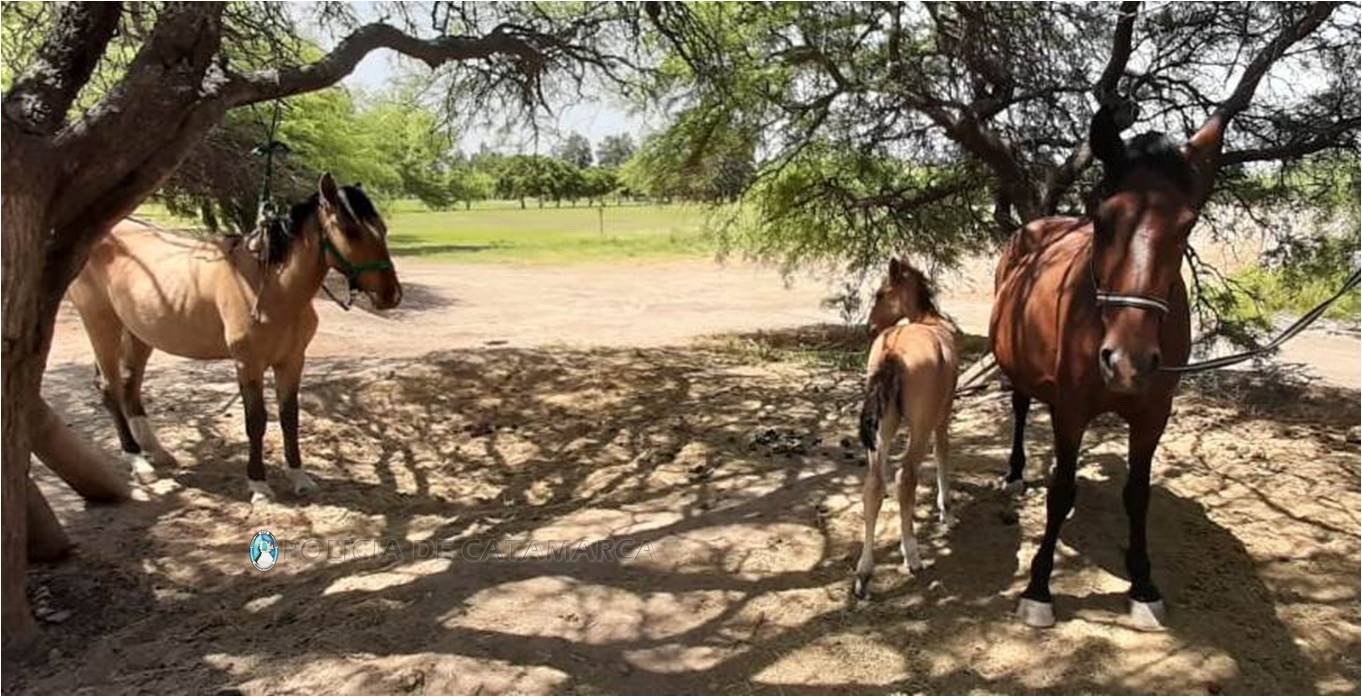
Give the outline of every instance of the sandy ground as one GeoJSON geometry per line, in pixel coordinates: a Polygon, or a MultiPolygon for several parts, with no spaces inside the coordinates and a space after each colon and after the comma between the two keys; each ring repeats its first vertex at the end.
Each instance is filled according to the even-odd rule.
{"type": "MultiPolygon", "coordinates": [[[[30,590],[47,618],[45,655],[4,666],[5,692],[733,693],[994,692],[1358,693],[1359,562],[1358,342],[1314,333],[1294,347],[1322,379],[1306,384],[1239,371],[1188,382],[1156,461],[1150,532],[1155,577],[1172,606],[1168,632],[1140,633],[1124,624],[1123,427],[1103,420],[1086,439],[1077,511],[1063,532],[1054,584],[1061,625],[1050,631],[1027,630],[1008,618],[1044,521],[1043,470],[1051,452],[1043,410],[1036,410],[1030,435],[1032,493],[1023,500],[1020,524],[1007,525],[994,483],[1005,468],[1009,416],[996,395],[962,403],[954,427],[957,525],[945,531],[919,506],[926,571],[913,577],[898,571],[896,505],[882,511],[874,601],[852,602],[847,583],[860,535],[860,458],[851,448],[860,381],[856,371],[776,358],[827,339],[821,331],[788,329],[837,319],[817,306],[827,287],[807,278],[787,288],[768,270],[698,264],[554,268],[402,263],[408,302],[388,319],[326,306],[305,382],[302,449],[321,492],[252,508],[244,488],[245,436],[229,365],[155,357],[148,377],[148,405],[162,437],[181,462],[145,491],[149,500],[115,507],[87,506],[39,467],[40,483],[80,547],[71,561],[35,569],[30,590]],[[266,527],[282,540],[281,564],[267,574],[252,570],[245,555],[251,534],[266,527]],[[688,343],[694,336],[728,332],[739,341],[688,343]]],[[[88,347],[72,315],[63,314],[45,392],[76,429],[113,453],[116,439],[92,389],[88,347]]],[[[980,333],[988,305],[976,292],[944,301],[969,332],[980,333]]],[[[275,487],[284,490],[279,435],[272,420],[265,449],[275,487]]]]}
{"type": "MultiPolygon", "coordinates": [[[[465,265],[400,259],[405,298],[400,309],[380,315],[357,308],[346,312],[322,298],[315,304],[322,318],[317,337],[309,348],[308,357],[418,356],[436,350],[505,346],[510,347],[576,346],[651,347],[681,344],[697,336],[841,322],[838,312],[820,306],[836,285],[816,274],[784,278],[773,270],[745,264],[721,266],[705,261],[661,263],[555,266],[465,265]]],[[[1356,334],[1311,329],[1288,344],[1268,365],[1337,386],[1359,389],[1359,343],[1356,334]]],[[[941,303],[966,332],[986,336],[991,298],[991,262],[981,261],[944,281],[956,290],[941,303]]],[[[63,306],[51,362],[91,361],[89,349],[73,309],[63,306]]],[[[173,364],[177,359],[156,353],[156,363],[173,364]]]]}

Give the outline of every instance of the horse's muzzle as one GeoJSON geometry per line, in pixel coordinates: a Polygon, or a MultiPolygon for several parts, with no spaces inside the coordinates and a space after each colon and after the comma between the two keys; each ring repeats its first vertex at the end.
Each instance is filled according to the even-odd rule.
{"type": "Polygon", "coordinates": [[[1157,371],[1161,361],[1161,355],[1157,349],[1141,352],[1124,350],[1114,346],[1107,345],[1102,347],[1099,353],[1099,361],[1100,373],[1108,389],[1114,392],[1126,394],[1135,394],[1143,392],[1148,388],[1151,378],[1157,371]]]}
{"type": "Polygon", "coordinates": [[[403,295],[402,289],[400,283],[394,281],[391,285],[387,285],[377,290],[366,291],[375,309],[380,310],[386,310],[391,309],[399,305],[402,299],[403,295]]]}

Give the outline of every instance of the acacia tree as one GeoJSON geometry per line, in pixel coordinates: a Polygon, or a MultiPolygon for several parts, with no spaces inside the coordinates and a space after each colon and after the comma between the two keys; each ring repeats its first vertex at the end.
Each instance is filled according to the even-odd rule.
{"type": "Polygon", "coordinates": [[[1359,108],[1354,75],[1358,56],[1358,7],[1331,3],[1165,3],[1140,9],[1139,3],[892,3],[664,4],[648,6],[671,51],[673,88],[691,107],[666,137],[678,162],[697,161],[711,141],[701,124],[719,123],[765,136],[757,174],[746,193],[757,222],[725,230],[738,245],[789,264],[835,259],[865,269],[891,250],[906,248],[943,262],[1011,232],[1022,222],[1058,212],[1083,212],[1082,192],[1094,176],[1085,136],[1096,105],[1123,98],[1140,109],[1126,112],[1136,128],[1187,135],[1218,109],[1235,119],[1227,136],[1217,197],[1234,198],[1246,165],[1289,166],[1319,152],[1356,155],[1359,108]],[[1279,78],[1269,91],[1256,89],[1268,73],[1279,78]]]}
{"type": "Polygon", "coordinates": [[[87,498],[119,498],[127,495],[126,484],[69,434],[41,398],[41,383],[60,299],[95,242],[159,186],[181,161],[232,108],[324,89],[349,74],[366,54],[379,49],[395,50],[439,70],[453,101],[465,98],[499,113],[525,114],[543,106],[561,85],[578,85],[590,68],[611,77],[631,62],[608,48],[628,43],[615,33],[632,6],[586,3],[567,14],[531,3],[394,5],[372,22],[360,23],[346,5],[317,5],[315,20],[345,35],[330,52],[309,59],[298,52],[298,12],[268,3],[70,3],[21,12],[13,3],[5,5],[7,36],[19,19],[30,22],[15,34],[33,48],[20,66],[6,56],[12,79],[0,102],[0,132],[6,176],[3,188],[3,482],[3,621],[5,643],[31,635],[34,625],[25,595],[27,548],[38,554],[57,552],[67,544],[48,506],[28,476],[30,453],[35,453],[87,498]]]}

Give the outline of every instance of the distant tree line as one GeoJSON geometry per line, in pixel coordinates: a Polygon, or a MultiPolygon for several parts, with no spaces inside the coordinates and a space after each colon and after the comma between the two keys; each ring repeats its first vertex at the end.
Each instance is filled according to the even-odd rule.
{"type": "MultiPolygon", "coordinates": [[[[754,172],[754,136],[716,129],[714,146],[702,157],[679,158],[684,154],[667,134],[646,138],[640,148],[629,132],[606,136],[595,146],[581,133],[569,133],[549,155],[500,153],[485,147],[470,155],[457,149],[457,134],[436,112],[400,89],[362,106],[347,92],[337,88],[295,97],[282,105],[276,139],[287,146],[287,152],[275,156],[269,194],[276,200],[293,201],[310,195],[318,172],[331,171],[344,182],[358,182],[379,199],[416,199],[432,210],[469,209],[476,202],[492,199],[516,200],[525,209],[532,198],[536,206],[593,205],[641,200],[722,202],[735,200],[748,185],[754,172]]],[[[265,167],[259,147],[268,140],[274,107],[259,105],[230,112],[163,185],[158,196],[174,214],[196,218],[213,231],[243,231],[255,226],[265,167]]]]}

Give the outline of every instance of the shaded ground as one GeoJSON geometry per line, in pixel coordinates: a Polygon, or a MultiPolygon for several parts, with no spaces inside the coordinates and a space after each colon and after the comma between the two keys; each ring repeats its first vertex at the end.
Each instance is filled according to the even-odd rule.
{"type": "MultiPolygon", "coordinates": [[[[711,275],[699,286],[656,274],[598,274],[573,297],[564,278],[542,273],[539,297],[525,278],[491,268],[435,286],[436,269],[411,267],[408,288],[418,288],[396,322],[327,309],[303,394],[303,453],[322,490],[310,498],[251,508],[244,487],[245,441],[230,365],[155,358],[148,376],[148,408],[181,464],[148,489],[148,501],[113,507],[88,507],[39,467],[40,482],[80,547],[72,561],[34,569],[31,592],[67,620],[45,625],[50,655],[3,671],[5,692],[165,692],[594,693],[1106,692],[1355,693],[1359,690],[1359,459],[1347,436],[1360,420],[1357,389],[1260,382],[1243,373],[1206,377],[1184,389],[1155,465],[1150,536],[1155,575],[1172,607],[1170,632],[1147,635],[1124,627],[1123,427],[1105,421],[1086,439],[1077,510],[1062,538],[1054,586],[1061,625],[1044,633],[1018,626],[1008,618],[1044,520],[1042,486],[1024,500],[1020,525],[1005,525],[994,483],[1005,468],[1008,419],[1005,399],[995,395],[962,405],[954,428],[957,526],[943,531],[920,509],[927,570],[914,578],[898,573],[896,505],[882,511],[874,602],[852,603],[847,583],[860,535],[860,457],[841,442],[854,438],[861,340],[822,327],[737,334],[676,348],[681,332],[741,330],[749,304],[775,315],[768,325],[809,323],[781,292],[711,275]],[[251,570],[245,550],[253,531],[271,529],[284,545],[280,565],[266,574],[251,570]],[[631,281],[637,289],[586,322],[585,304],[607,302],[631,281]],[[543,347],[567,335],[605,348],[543,347]]],[[[113,432],[98,406],[79,329],[64,321],[45,392],[76,428],[113,451],[113,432]]],[[[1034,484],[1049,458],[1048,422],[1038,408],[1029,434],[1034,484]]],[[[283,492],[281,442],[272,418],[265,449],[272,483],[283,492]]]]}

